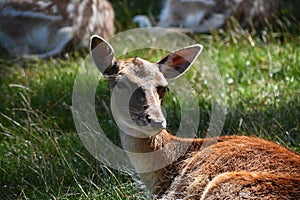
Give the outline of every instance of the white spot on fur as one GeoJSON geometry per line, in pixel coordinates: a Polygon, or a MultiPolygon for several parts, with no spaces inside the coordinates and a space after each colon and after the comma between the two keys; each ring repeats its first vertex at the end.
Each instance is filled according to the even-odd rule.
{"type": "Polygon", "coordinates": [[[51,1],[49,2],[42,1],[38,1],[37,4],[39,7],[40,5],[40,8],[44,9],[50,5],[51,5],[51,1]]]}
{"type": "Polygon", "coordinates": [[[57,14],[58,12],[58,10],[57,5],[53,5],[51,8],[51,12],[54,14],[57,14]]]}
{"type": "Polygon", "coordinates": [[[70,3],[71,4],[68,4],[67,8],[67,12],[70,13],[74,13],[75,12],[75,8],[74,4],[70,3]]]}

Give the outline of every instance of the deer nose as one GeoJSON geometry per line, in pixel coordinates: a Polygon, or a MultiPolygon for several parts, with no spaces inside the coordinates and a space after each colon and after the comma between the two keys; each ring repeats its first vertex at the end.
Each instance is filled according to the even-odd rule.
{"type": "Polygon", "coordinates": [[[159,118],[161,119],[155,119],[151,118],[151,116],[150,115],[146,115],[146,118],[148,123],[152,128],[159,129],[166,128],[166,121],[163,117],[163,119],[159,118]]]}

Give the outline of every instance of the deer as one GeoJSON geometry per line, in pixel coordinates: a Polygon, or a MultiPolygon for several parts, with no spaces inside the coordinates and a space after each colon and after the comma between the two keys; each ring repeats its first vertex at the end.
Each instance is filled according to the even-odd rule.
{"type": "Polygon", "coordinates": [[[60,55],[66,52],[76,50],[84,47],[88,48],[90,35],[95,32],[105,38],[111,37],[114,33],[114,11],[110,3],[106,0],[87,0],[83,1],[77,0],[39,0],[35,1],[29,0],[13,0],[5,1],[0,1],[0,45],[10,54],[18,57],[31,59],[40,58],[47,58],[60,55]]]}
{"type": "Polygon", "coordinates": [[[202,51],[203,46],[199,44],[188,46],[171,52],[155,64],[139,57],[116,60],[113,47],[104,39],[96,35],[92,35],[90,44],[91,56],[94,64],[109,83],[112,94],[120,94],[111,96],[111,111],[118,127],[122,146],[128,153],[129,158],[136,170],[141,180],[150,192],[153,199],[165,199],[169,200],[180,199],[199,199],[203,200],[214,199],[300,199],[300,155],[271,141],[252,136],[235,135],[206,138],[183,138],[175,136],[168,132],[166,125],[166,120],[162,111],[162,105],[163,99],[166,94],[169,80],[177,78],[188,70],[202,51]],[[132,153],[148,154],[159,151],[158,156],[134,157],[132,153]],[[156,167],[157,163],[167,161],[171,161],[160,168],[156,167]],[[123,95],[128,94],[128,100],[124,100],[123,95]],[[185,150],[178,155],[183,148],[185,150]]]}
{"type": "MultiPolygon", "coordinates": [[[[280,18],[280,9],[282,6],[281,0],[267,1],[269,0],[191,0],[167,0],[162,10],[161,11],[157,25],[159,27],[171,28],[172,27],[178,27],[182,28],[183,32],[206,33],[224,27],[231,17],[235,17],[236,21],[240,24],[242,28],[253,28],[257,29],[272,25],[277,22],[273,20],[280,18]]],[[[150,20],[145,16],[138,15],[134,17],[133,21],[137,23],[140,27],[151,26],[150,20]]]]}

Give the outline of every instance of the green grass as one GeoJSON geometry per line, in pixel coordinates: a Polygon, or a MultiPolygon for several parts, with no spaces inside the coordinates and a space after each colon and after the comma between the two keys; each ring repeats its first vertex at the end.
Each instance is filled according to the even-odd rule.
{"type": "MultiPolygon", "coordinates": [[[[78,53],[67,59],[56,59],[33,61],[28,61],[0,58],[0,195],[0,199],[141,199],[146,198],[146,192],[138,187],[135,181],[129,176],[103,165],[90,155],[81,142],[76,132],[71,111],[71,100],[74,81],[84,57],[78,53]]],[[[300,152],[300,37],[286,33],[276,34],[268,31],[263,37],[256,37],[246,31],[241,34],[232,31],[215,33],[211,35],[197,35],[191,36],[204,45],[207,54],[216,65],[222,76],[226,87],[226,101],[228,108],[225,125],[222,134],[240,134],[253,135],[272,140],[295,151],[300,152]]],[[[200,117],[199,136],[204,136],[208,126],[211,104],[211,98],[204,80],[196,70],[191,69],[186,75],[197,93],[200,109],[200,117]]],[[[96,99],[96,108],[100,123],[114,143],[119,144],[117,129],[103,101],[109,106],[109,91],[107,83],[100,81],[96,99]]],[[[179,106],[171,93],[164,102],[167,110],[170,130],[176,130],[180,117],[177,110],[179,106]]],[[[158,52],[146,51],[140,55],[153,61],[158,59],[158,52]]]]}

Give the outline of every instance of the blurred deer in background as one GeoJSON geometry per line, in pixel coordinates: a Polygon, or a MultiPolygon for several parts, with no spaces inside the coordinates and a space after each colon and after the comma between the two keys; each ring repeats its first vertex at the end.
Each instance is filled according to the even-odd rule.
{"type": "Polygon", "coordinates": [[[155,64],[138,57],[121,60],[116,60],[112,46],[100,37],[94,35],[91,39],[91,54],[95,64],[104,77],[110,82],[112,95],[111,100],[111,110],[119,129],[122,145],[126,151],[145,155],[139,156],[128,153],[129,158],[139,174],[141,179],[151,192],[154,198],[167,200],[182,199],[283,199],[300,199],[300,155],[272,142],[253,137],[241,136],[225,136],[203,139],[185,139],[171,135],[166,129],[166,120],[162,111],[161,104],[167,90],[168,84],[167,79],[175,79],[187,71],[202,50],[202,45],[193,45],[172,52],[155,64]],[[156,166],[167,161],[165,166],[158,168],[156,166]],[[185,151],[178,155],[182,148],[186,147],[185,151]],[[152,152],[160,152],[153,156],[152,152]],[[129,96],[127,101],[125,95],[129,96]]]}
{"type": "Polygon", "coordinates": [[[30,0],[9,0],[0,2],[0,44],[5,50],[11,54],[25,58],[45,58],[58,55],[67,51],[76,49],[82,47],[88,47],[91,33],[96,33],[105,38],[112,36],[114,32],[114,12],[110,3],[106,0],[38,0],[34,1],[30,0]]]}
{"type": "MultiPolygon", "coordinates": [[[[261,28],[264,26],[270,26],[274,24],[280,15],[281,0],[206,0],[167,0],[159,18],[157,26],[166,28],[175,27],[179,27],[189,29],[193,32],[204,33],[223,27],[230,18],[233,15],[242,27],[252,27],[256,29],[261,28]]],[[[150,24],[145,22],[145,17],[137,16],[133,20],[141,25],[150,24]]]]}

